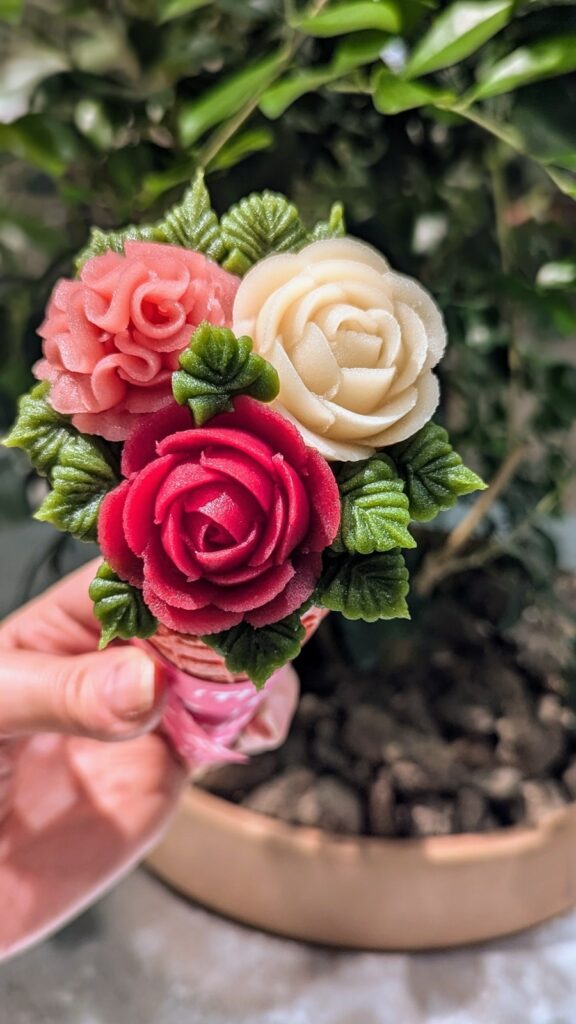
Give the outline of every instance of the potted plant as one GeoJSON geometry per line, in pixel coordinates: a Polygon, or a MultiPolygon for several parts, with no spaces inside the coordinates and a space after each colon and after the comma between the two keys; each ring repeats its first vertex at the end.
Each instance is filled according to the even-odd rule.
{"type": "MultiPolygon", "coordinates": [[[[279,23],[273,17],[257,28],[242,20],[242,40],[255,38],[263,58],[236,72],[237,54],[226,54],[231,73],[210,90],[200,77],[191,96],[185,83],[176,83],[180,164],[148,170],[137,196],[141,207],[185,178],[198,162],[214,172],[226,170],[252,150],[276,144],[280,158],[259,156],[214,182],[221,210],[246,191],[242,179],[265,174],[265,183],[293,194],[304,214],[316,213],[318,202],[344,200],[350,230],[389,254],[393,263],[418,277],[436,295],[446,316],[451,342],[443,414],[454,440],[491,485],[457,525],[445,522],[445,538],[424,528],[419,548],[426,556],[413,567],[412,633],[392,627],[337,626],[331,616],[298,667],[306,690],[285,752],[204,778],[217,797],[191,792],[170,838],[153,863],[173,881],[216,906],[269,927],[319,940],[382,946],[444,944],[502,933],[554,913],[571,902],[571,770],[573,728],[567,689],[571,639],[569,582],[556,575],[554,547],[542,526],[560,505],[572,471],[565,433],[573,417],[574,378],[568,343],[574,330],[572,241],[574,144],[568,118],[574,41],[567,24],[574,12],[497,3],[456,3],[435,15],[419,5],[350,4],[290,10],[287,48],[272,52],[269,42],[279,23]],[[234,838],[236,856],[228,890],[207,877],[206,868],[234,838]],[[263,888],[251,911],[241,899],[243,883],[257,872],[263,888]],[[446,923],[446,892],[461,884],[458,915],[446,923]],[[296,902],[292,879],[308,879],[296,902]],[[319,908],[301,906],[316,892],[319,908]],[[379,914],[365,913],[379,894],[379,914]],[[554,637],[544,653],[537,640],[554,637]],[[261,812],[288,819],[279,825],[261,812]]],[[[163,38],[190,25],[217,39],[226,16],[212,5],[185,21],[161,17],[163,38]]],[[[133,213],[133,183],[114,207],[120,225],[133,213]]],[[[172,108],[160,105],[157,118],[163,130],[173,130],[172,108]]],[[[144,106],[138,110],[139,141],[150,131],[144,106]]],[[[112,136],[100,129],[90,144],[110,149],[112,136]]],[[[106,182],[106,207],[122,177],[106,182]]],[[[80,133],[103,121],[79,117],[80,133]]],[[[141,23],[131,35],[144,52],[141,23]]],[[[14,127],[26,140],[29,121],[14,127]]],[[[114,101],[107,98],[100,112],[108,116],[114,101]]],[[[52,116],[60,117],[57,91],[52,116]]]]}

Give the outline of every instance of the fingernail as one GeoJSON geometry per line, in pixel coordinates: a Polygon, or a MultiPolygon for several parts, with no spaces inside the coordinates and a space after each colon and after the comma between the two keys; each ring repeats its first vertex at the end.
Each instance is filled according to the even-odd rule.
{"type": "Polygon", "coordinates": [[[119,666],[117,670],[107,682],[105,696],[109,708],[118,716],[125,719],[141,719],[150,713],[157,703],[162,689],[161,680],[161,669],[151,660],[139,659],[137,665],[129,663],[119,666]]]}

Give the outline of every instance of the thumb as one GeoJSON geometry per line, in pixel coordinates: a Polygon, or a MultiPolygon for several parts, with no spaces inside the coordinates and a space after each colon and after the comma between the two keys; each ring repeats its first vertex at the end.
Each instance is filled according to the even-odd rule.
{"type": "Polygon", "coordinates": [[[16,651],[2,652],[0,667],[0,735],[7,736],[39,732],[59,732],[112,740],[130,738],[150,729],[158,722],[163,707],[164,675],[163,668],[139,648],[126,646],[75,657],[49,656],[33,652],[16,651]]]}

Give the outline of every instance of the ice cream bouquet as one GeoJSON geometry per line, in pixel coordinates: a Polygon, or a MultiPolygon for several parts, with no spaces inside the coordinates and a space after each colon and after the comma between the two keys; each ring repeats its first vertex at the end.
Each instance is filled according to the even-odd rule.
{"type": "Polygon", "coordinates": [[[194,763],[243,757],[245,751],[279,739],[266,716],[279,700],[285,725],[294,702],[295,678],[288,664],[327,611],[370,622],[407,616],[408,573],[402,551],[415,547],[410,521],[426,521],[483,485],[452,448],[445,430],[432,420],[440,394],[435,369],[445,349],[443,318],[433,300],[417,282],[393,271],[379,252],[346,234],[340,205],[334,207],[328,220],[309,228],[286,197],[270,192],[250,195],[218,219],[200,174],[182,200],[158,223],[107,233],[96,230],[77,262],[77,277],[57,282],[40,329],[44,356],[34,367],[39,383],[21,399],[18,418],[5,444],[23,449],[50,488],[35,516],[83,540],[97,541],[104,559],[89,590],[102,630],[102,644],[131,641],[149,644],[171,667],[171,685],[164,725],[183,755],[194,763]]]}

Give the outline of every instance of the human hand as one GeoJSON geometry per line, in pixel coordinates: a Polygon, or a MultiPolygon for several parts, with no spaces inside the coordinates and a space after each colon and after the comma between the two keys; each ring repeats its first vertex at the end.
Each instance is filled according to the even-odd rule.
{"type": "Polygon", "coordinates": [[[185,774],[160,736],[150,731],[161,717],[163,702],[163,670],[142,649],[119,645],[97,653],[99,630],[88,595],[88,585],[94,574],[94,564],[79,570],[0,624],[0,906],[0,956],[11,954],[51,931],[80,910],[144,855],[156,837],[176,799],[185,774]]]}

